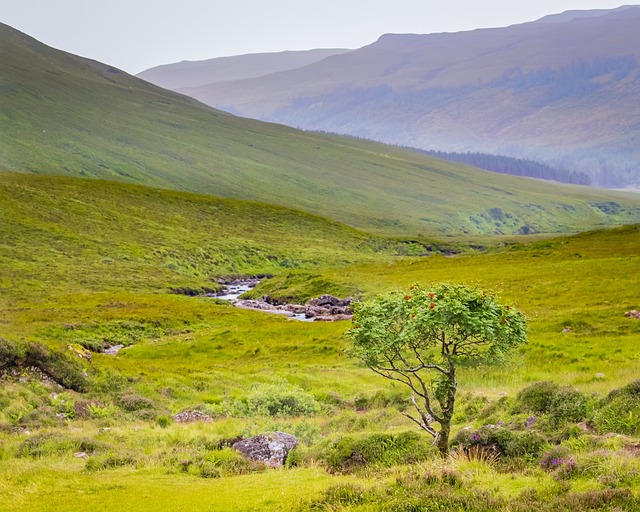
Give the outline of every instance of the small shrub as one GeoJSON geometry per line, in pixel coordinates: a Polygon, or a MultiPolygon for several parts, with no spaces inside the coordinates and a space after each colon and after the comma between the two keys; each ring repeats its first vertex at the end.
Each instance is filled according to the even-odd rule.
{"type": "Polygon", "coordinates": [[[220,469],[213,464],[205,460],[198,463],[199,475],[202,478],[218,478],[222,476],[220,469]]]}
{"type": "Polygon", "coordinates": [[[28,457],[35,458],[39,458],[52,455],[59,455],[59,454],[72,451],[75,445],[73,441],[66,437],[58,434],[50,433],[40,433],[29,437],[20,443],[16,452],[16,456],[20,458],[28,457]]]}
{"type": "Polygon", "coordinates": [[[19,362],[25,358],[26,354],[26,347],[24,344],[15,342],[4,338],[0,337],[0,369],[9,368],[16,366],[18,366],[19,362]]]}
{"type": "Polygon", "coordinates": [[[565,458],[569,455],[569,450],[562,446],[555,446],[548,451],[541,457],[540,462],[540,466],[544,469],[549,470],[553,470],[557,465],[556,461],[565,458]]]}
{"type": "Polygon", "coordinates": [[[482,446],[488,449],[490,448],[497,447],[502,455],[509,457],[524,457],[528,459],[537,458],[547,444],[546,439],[536,432],[532,431],[512,431],[506,428],[497,427],[484,427],[475,431],[469,429],[461,430],[456,436],[452,442],[453,446],[458,446],[466,450],[476,446],[482,446]]]}
{"type": "Polygon", "coordinates": [[[612,488],[617,487],[630,486],[636,483],[640,480],[640,466],[635,458],[627,456],[618,452],[614,452],[607,450],[598,450],[598,451],[582,456],[578,459],[576,470],[580,475],[595,478],[602,484],[612,488]]]}
{"type": "Polygon", "coordinates": [[[153,401],[147,398],[141,396],[135,393],[126,393],[128,394],[123,394],[118,397],[117,402],[118,406],[124,410],[128,412],[133,412],[137,411],[154,409],[155,405],[153,401]]]}
{"type": "Polygon", "coordinates": [[[170,416],[162,415],[163,416],[158,416],[156,419],[157,424],[162,428],[166,428],[170,426],[173,420],[170,416]]]}
{"type": "Polygon", "coordinates": [[[260,462],[252,461],[244,457],[234,450],[228,447],[219,450],[211,451],[205,455],[204,460],[218,469],[223,476],[248,474],[264,470],[266,466],[260,462]]]}
{"type": "Polygon", "coordinates": [[[107,419],[112,417],[117,414],[118,410],[114,405],[110,404],[103,405],[96,402],[91,402],[86,405],[86,410],[91,418],[98,419],[107,419]]]}
{"type": "Polygon", "coordinates": [[[609,394],[601,403],[593,418],[593,425],[599,433],[605,433],[612,432],[629,435],[636,435],[640,434],[640,380],[636,380],[625,387],[611,391],[609,394]]]}
{"type": "Polygon", "coordinates": [[[346,484],[340,484],[332,486],[325,490],[320,501],[323,505],[356,506],[365,502],[367,494],[363,488],[357,485],[348,483],[346,484]]]}
{"type": "Polygon", "coordinates": [[[560,390],[560,386],[553,382],[549,381],[543,381],[534,383],[526,387],[519,392],[516,398],[516,407],[522,411],[530,413],[540,414],[549,412],[554,399],[560,390]]]}
{"type": "Polygon", "coordinates": [[[578,422],[584,420],[587,416],[591,408],[591,402],[588,397],[572,387],[569,386],[558,389],[549,406],[548,412],[553,421],[556,425],[560,425],[566,422],[578,422]]]}
{"type": "Polygon", "coordinates": [[[323,446],[320,450],[319,457],[331,472],[349,472],[370,465],[377,465],[385,467],[401,464],[415,463],[430,457],[435,453],[433,448],[426,438],[412,431],[397,434],[375,434],[355,437],[347,436],[323,446]]]}
{"type": "Polygon", "coordinates": [[[65,353],[51,350],[40,343],[29,343],[27,347],[27,351],[25,359],[25,364],[29,366],[35,366],[50,377],[56,382],[71,390],[82,392],[87,390],[87,382],[85,370],[81,363],[77,360],[72,358],[65,353]]]}
{"type": "Polygon", "coordinates": [[[96,471],[108,469],[112,469],[125,466],[135,466],[138,462],[137,458],[130,454],[115,452],[109,452],[104,454],[89,458],[86,463],[85,468],[89,471],[96,471]]]}
{"type": "Polygon", "coordinates": [[[291,416],[315,414],[321,410],[320,404],[316,401],[314,397],[298,387],[290,385],[285,381],[279,381],[272,384],[261,384],[254,386],[246,399],[245,405],[247,414],[252,415],[277,416],[291,416]]]}

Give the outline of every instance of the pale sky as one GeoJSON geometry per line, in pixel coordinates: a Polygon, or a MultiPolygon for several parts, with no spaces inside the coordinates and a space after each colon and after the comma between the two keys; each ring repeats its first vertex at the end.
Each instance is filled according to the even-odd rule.
{"type": "Polygon", "coordinates": [[[50,46],[112,65],[131,73],[136,73],[156,65],[186,60],[196,60],[240,54],[318,48],[357,48],[373,42],[383,33],[417,33],[452,32],[487,27],[498,27],[535,20],[549,14],[578,9],[610,9],[626,4],[618,0],[376,0],[184,0],[179,1],[157,0],[0,0],[0,21],[24,32],[50,46]]]}

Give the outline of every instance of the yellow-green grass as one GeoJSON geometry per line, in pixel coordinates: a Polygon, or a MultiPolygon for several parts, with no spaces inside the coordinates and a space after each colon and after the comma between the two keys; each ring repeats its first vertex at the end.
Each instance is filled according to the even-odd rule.
{"type": "MultiPolygon", "coordinates": [[[[205,480],[159,463],[152,455],[176,438],[205,435],[227,437],[276,429],[309,432],[312,444],[353,432],[396,432],[413,428],[393,407],[365,412],[353,410],[357,395],[400,394],[401,390],[340,354],[348,344],[343,335],[348,323],[303,323],[260,312],[240,310],[204,297],[189,297],[168,293],[173,287],[201,287],[220,273],[278,272],[274,293],[286,293],[290,281],[299,297],[320,283],[367,297],[416,282],[456,281],[499,290],[503,300],[523,310],[530,319],[530,342],[503,368],[459,372],[460,394],[482,394],[494,399],[504,393],[513,396],[531,381],[549,379],[602,395],[635,379],[640,372],[639,354],[640,322],[623,316],[628,309],[639,309],[640,227],[632,226],[519,245],[507,245],[453,256],[399,257],[393,255],[403,244],[374,237],[320,218],[279,208],[120,184],[7,174],[2,182],[0,264],[2,279],[0,336],[15,340],[38,341],[61,349],[86,337],[119,336],[135,343],[115,356],[95,354],[87,370],[98,370],[97,387],[77,397],[114,405],[120,393],[135,393],[153,400],[163,415],[201,406],[211,409],[248,397],[254,385],[284,381],[324,404],[319,414],[303,418],[276,418],[224,413],[212,424],[160,427],[153,421],[133,420],[118,414],[103,419],[63,421],[42,431],[107,441],[142,454],[137,466],[91,471],[69,452],[37,458],[15,457],[15,449],[29,436],[9,430],[0,434],[0,484],[6,510],[84,510],[100,507],[104,510],[294,510],[300,500],[316,498],[334,484],[349,482],[383,489],[412,467],[335,477],[314,466],[205,480]],[[306,284],[287,276],[293,266],[304,275],[318,276],[306,284]],[[216,251],[217,266],[206,255],[216,251]]],[[[529,486],[551,494],[566,491],[550,474],[534,468],[511,472],[461,462],[455,468],[465,483],[511,499],[529,486]]],[[[9,410],[27,406],[32,393],[44,393],[37,385],[3,381],[1,418],[12,422],[9,410]]],[[[603,487],[594,477],[571,479],[574,491],[603,487]]],[[[268,279],[261,287],[271,292],[268,279]]]]}

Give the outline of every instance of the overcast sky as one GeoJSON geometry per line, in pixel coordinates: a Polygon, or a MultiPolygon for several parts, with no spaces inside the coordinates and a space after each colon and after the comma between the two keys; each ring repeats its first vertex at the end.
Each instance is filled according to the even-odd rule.
{"type": "Polygon", "coordinates": [[[594,0],[325,0],[70,0],[1,0],[0,21],[20,30],[53,47],[104,62],[134,73],[159,64],[249,53],[318,48],[357,48],[373,42],[383,33],[418,33],[451,32],[484,27],[496,27],[535,20],[545,15],[573,9],[610,9],[625,4],[621,1],[594,0]]]}

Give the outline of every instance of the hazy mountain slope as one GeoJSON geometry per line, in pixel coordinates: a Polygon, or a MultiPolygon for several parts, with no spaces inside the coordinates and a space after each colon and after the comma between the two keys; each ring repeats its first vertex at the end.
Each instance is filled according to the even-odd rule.
{"type": "Polygon", "coordinates": [[[450,151],[480,151],[540,159],[576,171],[588,171],[594,184],[621,185],[640,182],[637,164],[640,152],[640,6],[629,6],[609,11],[570,12],[533,22],[504,28],[426,35],[385,35],[371,45],[297,69],[256,78],[196,87],[184,91],[208,104],[245,115],[304,128],[337,132],[423,148],[450,151]]]}
{"type": "Polygon", "coordinates": [[[197,87],[217,82],[250,78],[306,66],[330,56],[351,51],[344,49],[315,49],[306,51],[288,51],[273,53],[249,54],[236,56],[216,58],[198,61],[185,61],[153,67],[138,74],[138,77],[161,87],[178,91],[183,88],[197,87]]]}
{"type": "Polygon", "coordinates": [[[46,47],[18,31],[2,25],[0,32],[0,62],[3,70],[0,88],[0,168],[16,171],[113,179],[161,187],[274,203],[318,214],[370,231],[393,234],[453,235],[465,233],[500,233],[578,231],[602,225],[636,222],[640,219],[640,197],[575,187],[564,187],[486,172],[380,144],[337,137],[310,134],[285,127],[231,116],[155,86],[110,67],[46,47]]]}

